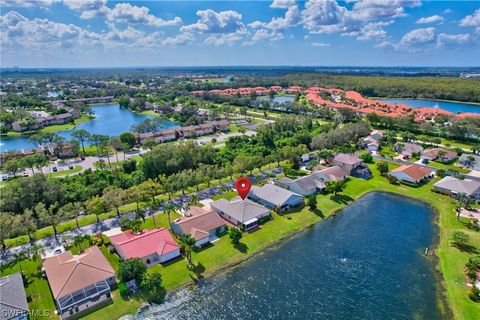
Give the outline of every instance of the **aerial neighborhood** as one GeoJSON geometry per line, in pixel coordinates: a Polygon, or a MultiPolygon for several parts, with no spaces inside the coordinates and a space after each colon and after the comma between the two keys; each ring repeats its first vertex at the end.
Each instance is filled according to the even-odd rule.
{"type": "MultiPolygon", "coordinates": [[[[60,97],[47,97],[28,114],[13,107],[5,112],[20,119],[8,123],[0,160],[2,175],[2,263],[0,284],[2,309],[15,319],[36,318],[40,309],[49,317],[64,319],[107,319],[135,313],[144,303],[160,304],[168,292],[187,284],[199,284],[203,278],[244,260],[267,247],[327,218],[372,194],[406,196],[427,202],[452,224],[440,226],[458,237],[445,242],[447,252],[475,243],[479,228],[480,170],[478,113],[454,113],[438,108],[421,108],[369,98],[353,90],[306,85],[278,85],[283,81],[271,82],[271,86],[255,85],[255,81],[241,78],[240,84],[219,82],[220,76],[181,73],[158,78],[150,83],[140,84],[126,78],[113,86],[118,93],[84,97],[80,94],[65,96],[70,82],[50,83],[48,91],[60,93],[60,97]],[[248,178],[252,185],[243,198],[234,183],[241,177],[248,178]],[[242,86],[250,80],[252,86],[242,86]]],[[[464,251],[454,270],[444,271],[445,277],[461,278],[462,290],[457,290],[457,298],[476,303],[480,271],[476,269],[476,255],[464,251]]],[[[10,84],[2,83],[2,93],[17,90],[13,78],[10,84]]]]}

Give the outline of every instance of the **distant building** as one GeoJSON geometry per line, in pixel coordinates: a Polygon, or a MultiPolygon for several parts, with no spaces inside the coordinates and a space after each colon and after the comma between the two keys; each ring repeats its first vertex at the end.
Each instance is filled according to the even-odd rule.
{"type": "Polygon", "coordinates": [[[129,230],[125,232],[115,235],[109,237],[110,241],[117,252],[123,259],[141,258],[145,265],[150,266],[171,260],[180,256],[180,248],[168,230],[164,228],[158,229],[144,230],[140,233],[136,234],[129,230]]]}
{"type": "Polygon", "coordinates": [[[25,292],[22,275],[19,272],[0,278],[0,319],[5,320],[24,320],[28,319],[29,313],[29,309],[25,292]]]}
{"type": "Polygon", "coordinates": [[[79,317],[92,309],[111,303],[111,287],[116,285],[115,277],[115,273],[113,269],[98,247],[94,246],[87,249],[80,255],[74,255],[69,251],[47,258],[43,262],[43,266],[60,316],[64,319],[72,317],[79,317]]]}

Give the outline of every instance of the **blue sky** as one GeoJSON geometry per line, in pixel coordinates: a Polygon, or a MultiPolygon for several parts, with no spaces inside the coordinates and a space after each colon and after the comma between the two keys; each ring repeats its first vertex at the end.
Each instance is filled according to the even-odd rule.
{"type": "Polygon", "coordinates": [[[1,0],[0,18],[1,67],[93,67],[170,66],[308,65],[323,66],[480,66],[480,1],[362,0],[337,1],[333,0],[296,1],[292,0],[257,1],[123,1],[89,0],[1,0]]]}

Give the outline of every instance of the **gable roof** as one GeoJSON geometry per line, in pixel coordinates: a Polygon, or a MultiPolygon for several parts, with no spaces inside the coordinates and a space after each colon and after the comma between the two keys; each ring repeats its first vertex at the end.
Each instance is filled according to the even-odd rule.
{"type": "Polygon", "coordinates": [[[230,201],[223,199],[216,201],[210,203],[210,206],[214,209],[221,211],[238,221],[243,223],[252,219],[260,217],[269,213],[270,210],[248,199],[241,200],[238,196],[230,201]]]}
{"type": "Polygon", "coordinates": [[[209,236],[209,232],[226,224],[226,221],[220,217],[218,213],[212,210],[206,211],[203,209],[195,206],[190,208],[189,212],[193,215],[191,216],[182,218],[178,221],[173,224],[178,225],[184,234],[189,234],[196,239],[199,240],[209,236]]]}
{"type": "Polygon", "coordinates": [[[437,187],[449,190],[461,194],[472,195],[480,192],[480,181],[468,179],[461,180],[453,177],[447,176],[442,179],[434,184],[434,187],[437,187]]]}
{"type": "Polygon", "coordinates": [[[316,175],[321,175],[325,177],[327,181],[334,180],[340,180],[344,178],[346,176],[348,176],[348,172],[344,169],[338,166],[333,166],[323,169],[322,169],[314,173],[316,175]]]}
{"type": "Polygon", "coordinates": [[[348,164],[355,164],[361,162],[362,162],[362,160],[353,154],[348,154],[343,153],[335,155],[334,160],[335,161],[348,164]]]}
{"type": "Polygon", "coordinates": [[[136,234],[129,230],[120,234],[112,236],[109,238],[112,244],[120,247],[126,259],[135,258],[142,258],[157,252],[158,255],[163,255],[176,250],[179,249],[179,245],[177,244],[168,230],[164,228],[157,229],[145,230],[138,234],[136,234]]]}
{"type": "Polygon", "coordinates": [[[389,172],[392,173],[403,173],[407,175],[416,181],[420,180],[430,175],[430,174],[434,171],[424,166],[412,165],[403,165],[389,172]]]}
{"type": "Polygon", "coordinates": [[[444,157],[448,159],[452,159],[456,157],[457,155],[457,153],[453,151],[441,148],[433,148],[425,150],[422,154],[422,156],[426,156],[432,158],[436,158],[438,157],[438,153],[442,151],[446,154],[442,157],[444,157]]]}
{"type": "Polygon", "coordinates": [[[257,197],[265,200],[277,206],[282,206],[286,202],[292,197],[302,197],[298,194],[293,192],[275,185],[271,184],[265,184],[263,187],[252,186],[251,194],[257,197]]]}
{"type": "Polygon", "coordinates": [[[401,144],[402,145],[403,145],[400,149],[403,155],[404,154],[409,154],[420,153],[423,151],[423,147],[420,145],[413,143],[405,142],[407,143],[396,143],[397,148],[399,148],[401,144]]]}
{"type": "Polygon", "coordinates": [[[28,306],[25,292],[23,284],[23,280],[21,275],[19,272],[0,278],[0,309],[1,307],[0,318],[1,320],[5,320],[13,318],[24,314],[28,314],[29,310],[28,306]]]}
{"type": "Polygon", "coordinates": [[[51,290],[55,299],[58,299],[102,280],[115,276],[115,272],[97,246],[87,248],[83,254],[73,256],[69,250],[59,255],[51,257],[45,259],[43,263],[51,290]]]}

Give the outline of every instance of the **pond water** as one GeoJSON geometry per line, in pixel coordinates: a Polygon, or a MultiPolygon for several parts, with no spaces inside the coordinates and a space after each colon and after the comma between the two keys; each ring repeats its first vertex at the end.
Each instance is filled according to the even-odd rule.
{"type": "Polygon", "coordinates": [[[460,102],[454,102],[433,100],[423,99],[379,99],[377,100],[387,101],[385,102],[394,103],[405,104],[415,108],[420,107],[430,107],[439,108],[455,113],[460,112],[464,113],[467,112],[480,113],[480,105],[469,104],[460,102]]]}
{"type": "Polygon", "coordinates": [[[294,96],[274,96],[273,99],[269,97],[260,97],[257,99],[262,100],[269,100],[271,104],[272,103],[277,103],[294,102],[295,98],[294,96]]]}
{"type": "MultiPolygon", "coordinates": [[[[112,136],[117,136],[124,132],[129,131],[132,126],[152,116],[135,113],[125,108],[120,107],[118,104],[99,104],[91,107],[95,114],[95,118],[91,120],[83,122],[74,129],[56,132],[59,135],[66,138],[66,140],[71,140],[71,133],[76,130],[83,129],[92,134],[102,134],[112,136]]],[[[23,148],[30,148],[35,147],[35,142],[27,136],[21,136],[17,137],[0,137],[0,151],[13,150],[19,150],[23,148]]],[[[165,128],[171,127],[177,125],[176,123],[165,120],[164,123],[165,128]]]]}
{"type": "Polygon", "coordinates": [[[184,288],[167,295],[165,303],[141,309],[136,316],[137,319],[351,319],[447,319],[439,308],[438,291],[433,260],[423,254],[426,247],[433,247],[438,236],[433,211],[424,203],[385,193],[375,192],[367,195],[346,208],[335,217],[321,222],[297,236],[259,255],[223,274],[202,280],[198,286],[184,288]]]}

